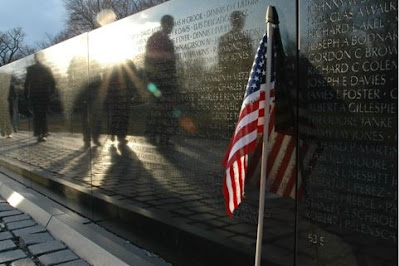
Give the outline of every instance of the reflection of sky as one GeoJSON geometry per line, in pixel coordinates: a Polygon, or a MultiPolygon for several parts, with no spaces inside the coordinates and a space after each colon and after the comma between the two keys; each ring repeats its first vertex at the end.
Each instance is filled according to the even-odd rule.
{"type": "MultiPolygon", "coordinates": [[[[159,29],[161,17],[166,14],[172,15],[176,21],[193,20],[187,24],[189,37],[179,42],[178,38],[186,35],[172,33],[170,37],[174,40],[177,52],[188,52],[198,49],[208,49],[206,57],[215,57],[215,48],[218,44],[218,38],[231,29],[229,18],[230,13],[236,10],[240,10],[247,14],[244,31],[250,34],[253,41],[255,51],[266,27],[265,22],[265,14],[268,4],[276,7],[279,15],[281,32],[286,52],[288,53],[288,43],[290,43],[290,50],[295,50],[292,46],[295,42],[295,6],[293,0],[275,0],[266,2],[261,0],[237,1],[221,1],[207,0],[191,2],[184,0],[173,0],[149,9],[93,31],[88,34],[88,47],[86,43],[86,38],[79,36],[45,50],[46,61],[57,67],[58,74],[65,74],[71,59],[76,56],[86,55],[89,50],[88,57],[104,65],[110,64],[143,55],[147,39],[155,31],[159,29]],[[209,37],[194,39],[194,33],[199,31],[194,29],[194,25],[199,22],[217,18],[227,18],[220,24],[207,27],[212,28],[219,27],[220,31],[212,33],[209,37]],[[201,48],[188,49],[194,41],[203,41],[201,48]],[[240,6],[243,1],[252,4],[247,6],[240,6]],[[196,20],[197,14],[201,14],[202,19],[196,20]],[[209,41],[206,45],[205,40],[209,41]]],[[[176,31],[185,29],[181,24],[174,27],[176,31]]]]}
{"type": "Polygon", "coordinates": [[[34,45],[46,38],[45,32],[53,36],[60,32],[63,29],[66,13],[62,0],[1,0],[0,17],[0,31],[6,31],[12,28],[21,27],[26,34],[24,41],[25,44],[34,45]]]}

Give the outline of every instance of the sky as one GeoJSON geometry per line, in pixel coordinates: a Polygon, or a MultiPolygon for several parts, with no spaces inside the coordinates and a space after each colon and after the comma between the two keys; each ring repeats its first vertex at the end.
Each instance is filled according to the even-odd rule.
{"type": "Polygon", "coordinates": [[[0,0],[0,31],[3,32],[16,27],[21,27],[26,35],[23,43],[33,46],[37,43],[46,38],[46,32],[52,36],[53,36],[60,32],[64,28],[64,24],[66,20],[66,14],[62,0],[0,0]]]}

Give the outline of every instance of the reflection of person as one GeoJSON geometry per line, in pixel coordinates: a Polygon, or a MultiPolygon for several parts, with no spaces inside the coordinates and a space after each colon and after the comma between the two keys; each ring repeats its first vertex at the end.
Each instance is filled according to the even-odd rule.
{"type": "Polygon", "coordinates": [[[83,138],[85,148],[89,148],[91,139],[96,146],[100,146],[99,137],[100,135],[102,118],[101,111],[102,102],[100,92],[102,84],[102,80],[99,71],[100,68],[97,63],[93,62],[90,64],[91,72],[87,80],[79,74],[79,70],[82,69],[83,65],[87,65],[86,60],[79,58],[77,58],[71,62],[69,69],[69,76],[70,82],[76,91],[74,95],[74,101],[73,103],[75,107],[80,114],[83,138]]]}
{"type": "Polygon", "coordinates": [[[218,48],[218,63],[222,72],[225,73],[231,73],[248,72],[251,67],[253,58],[252,55],[252,45],[250,37],[245,35],[242,31],[245,23],[245,15],[240,11],[233,11],[230,16],[230,20],[232,28],[229,32],[220,37],[218,48]]]}
{"type": "Polygon", "coordinates": [[[18,100],[18,95],[16,87],[16,81],[15,77],[12,77],[11,80],[9,96],[8,98],[11,121],[11,122],[14,132],[17,132],[18,130],[19,116],[18,104],[19,98],[18,100]]]}
{"type": "Polygon", "coordinates": [[[9,139],[11,136],[11,126],[9,105],[11,81],[11,76],[5,73],[0,73],[0,126],[1,136],[7,136],[9,139]]]}
{"type": "Polygon", "coordinates": [[[109,80],[107,93],[105,102],[110,120],[110,130],[111,138],[113,141],[116,135],[120,144],[126,143],[126,138],[128,131],[130,112],[130,101],[132,97],[132,93],[134,84],[130,79],[130,75],[136,75],[136,69],[133,63],[127,61],[115,66],[112,70],[110,76],[106,79],[109,80]]]}
{"type": "Polygon", "coordinates": [[[146,123],[146,132],[155,142],[162,144],[167,144],[171,135],[176,134],[176,120],[173,116],[174,112],[174,95],[177,89],[176,56],[173,42],[168,36],[172,32],[174,21],[173,17],[169,15],[164,15],[161,20],[161,30],[153,34],[147,41],[145,59],[145,69],[148,82],[148,90],[153,93],[154,99],[153,109],[149,112],[146,123]]]}
{"type": "MultiPolygon", "coordinates": [[[[219,70],[215,75],[222,75],[233,83],[223,85],[227,88],[227,93],[238,93],[242,95],[243,88],[245,88],[247,82],[248,72],[250,71],[253,61],[252,45],[250,37],[243,33],[243,28],[245,24],[245,15],[240,11],[233,11],[230,16],[231,30],[220,37],[218,45],[218,62],[219,70]]],[[[236,107],[230,111],[232,112],[224,122],[230,130],[233,130],[236,120],[236,115],[239,111],[242,104],[242,97],[236,97],[236,100],[233,100],[229,103],[236,107]]],[[[215,112],[220,112],[220,110],[215,110],[215,112]]]]}
{"type": "Polygon", "coordinates": [[[55,93],[55,81],[51,73],[50,69],[43,64],[38,58],[39,54],[35,54],[35,64],[27,68],[27,73],[25,83],[24,96],[29,99],[32,106],[34,118],[34,134],[38,139],[39,142],[46,140],[45,136],[47,136],[48,132],[47,112],[49,104],[51,94],[55,93]]]}

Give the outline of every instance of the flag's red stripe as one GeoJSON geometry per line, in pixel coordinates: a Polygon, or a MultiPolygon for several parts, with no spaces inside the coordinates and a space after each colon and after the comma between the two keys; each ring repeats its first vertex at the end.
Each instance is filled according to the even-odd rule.
{"type": "MultiPolygon", "coordinates": [[[[229,159],[229,155],[233,146],[234,146],[238,139],[247,134],[244,133],[248,133],[254,130],[254,125],[251,123],[256,123],[255,126],[257,125],[257,120],[259,119],[256,119],[254,120],[246,126],[242,127],[242,128],[240,131],[233,135],[228,146],[228,150],[227,148],[222,164],[226,169],[227,164],[228,165],[229,165],[227,161],[229,159]]],[[[246,112],[251,110],[250,108],[245,110],[246,112]]]]}
{"type": "MultiPolygon", "coordinates": [[[[247,125],[247,126],[242,128],[234,138],[234,141],[232,142],[232,146],[229,147],[229,151],[231,151],[234,145],[238,143],[240,144],[245,140],[241,140],[241,138],[246,136],[246,135],[250,134],[257,129],[257,121],[253,121],[252,123],[247,125]]],[[[242,148],[240,148],[236,150],[236,152],[232,155],[233,156],[229,159],[229,154],[227,160],[229,160],[229,161],[225,164],[227,165],[231,165],[233,161],[242,156],[242,148]]],[[[249,145],[244,143],[243,142],[243,146],[249,145]]],[[[250,152],[253,150],[248,150],[246,151],[250,152]]]]}
{"type": "Polygon", "coordinates": [[[224,174],[223,191],[225,202],[226,213],[227,213],[230,218],[231,216],[232,218],[233,214],[230,209],[229,206],[229,193],[226,182],[226,177],[227,179],[226,173],[224,174]]]}
{"type": "MultiPolygon", "coordinates": [[[[242,109],[239,115],[238,121],[236,125],[236,127],[240,124],[241,120],[247,115],[259,109],[264,109],[264,106],[260,106],[260,102],[264,100],[265,100],[265,93],[261,93],[257,100],[256,100],[253,102],[248,104],[246,107],[242,109]]],[[[236,129],[235,130],[236,132],[236,129]]]]}
{"type": "Polygon", "coordinates": [[[257,119],[250,122],[245,126],[240,129],[234,137],[234,143],[238,142],[241,138],[247,135],[252,132],[257,130],[257,119]]]}
{"type": "Polygon", "coordinates": [[[242,156],[244,155],[242,154],[247,154],[253,151],[256,145],[257,139],[254,140],[244,145],[233,154],[231,158],[228,162],[227,165],[231,165],[242,156]]]}
{"type": "Polygon", "coordinates": [[[259,108],[259,104],[260,100],[257,100],[257,101],[253,103],[248,105],[243,109],[239,115],[238,121],[236,125],[237,126],[238,126],[243,118],[249,114],[258,110],[259,108]]]}
{"type": "Polygon", "coordinates": [[[233,165],[232,165],[229,170],[230,172],[230,176],[232,191],[232,200],[234,205],[234,209],[236,209],[238,205],[238,203],[236,197],[236,186],[235,177],[235,173],[233,165]]]}
{"type": "Polygon", "coordinates": [[[247,174],[248,158],[248,156],[245,156],[244,159],[244,174],[245,176],[243,186],[243,193],[244,191],[244,187],[247,176],[248,178],[247,174]]]}

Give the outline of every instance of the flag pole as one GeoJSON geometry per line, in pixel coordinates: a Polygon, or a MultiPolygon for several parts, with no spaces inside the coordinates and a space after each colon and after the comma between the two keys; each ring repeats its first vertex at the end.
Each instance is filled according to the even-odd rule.
{"type": "Polygon", "coordinates": [[[265,113],[265,117],[263,133],[263,143],[261,171],[260,184],[259,209],[257,235],[256,249],[255,266],[259,266],[261,262],[262,246],[263,230],[264,210],[266,179],[267,164],[268,140],[269,110],[270,104],[271,76],[272,52],[273,27],[274,21],[274,6],[268,6],[266,13],[267,39],[266,62],[266,86],[265,113]]]}

